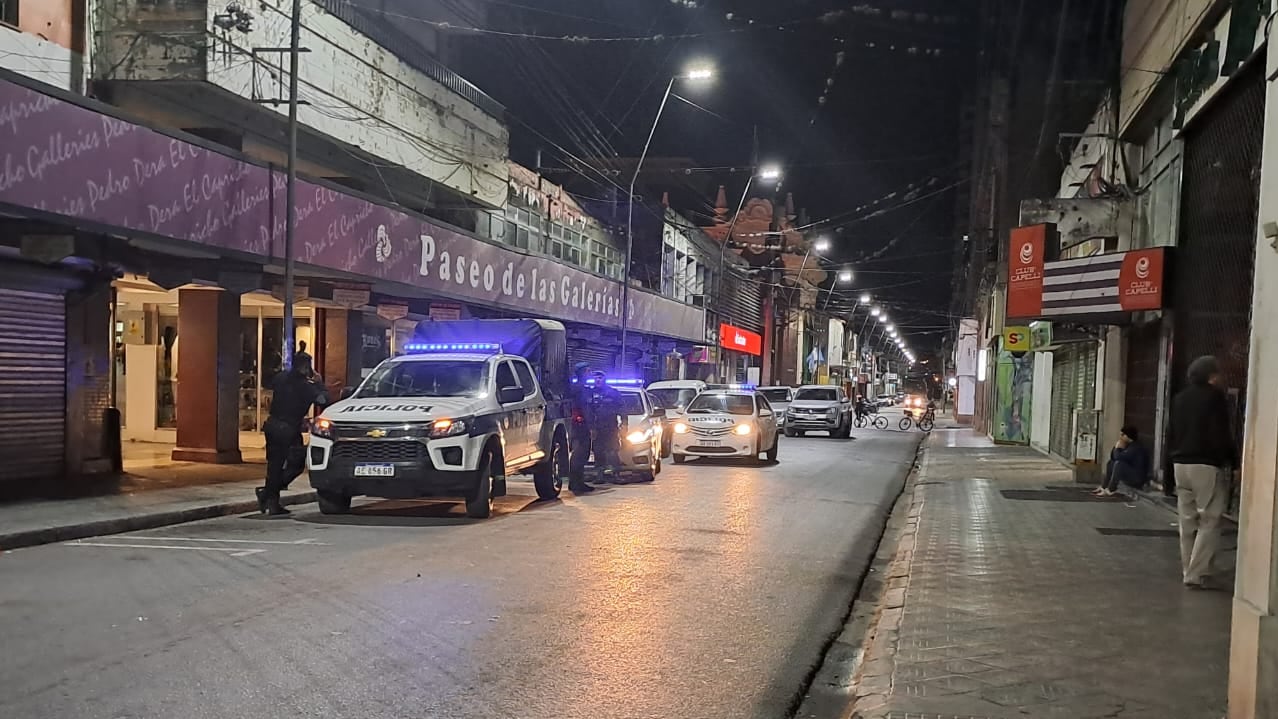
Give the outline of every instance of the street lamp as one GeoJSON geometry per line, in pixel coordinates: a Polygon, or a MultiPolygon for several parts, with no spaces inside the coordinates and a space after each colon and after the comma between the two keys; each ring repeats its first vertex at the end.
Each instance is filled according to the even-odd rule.
{"type": "Polygon", "coordinates": [[[814,249],[818,252],[825,252],[829,250],[830,246],[829,240],[823,237],[816,240],[814,244],[814,249]]]}
{"type": "Polygon", "coordinates": [[[850,270],[841,270],[838,276],[838,281],[841,283],[847,283],[853,281],[853,272],[850,270]]]}
{"type": "Polygon", "coordinates": [[[877,306],[871,307],[870,315],[873,317],[877,317],[882,314],[882,310],[877,306]]]}
{"type": "Polygon", "coordinates": [[[683,79],[691,81],[705,81],[714,78],[714,71],[711,67],[701,66],[671,77],[666,89],[629,185],[626,245],[627,245],[626,258],[623,275],[622,301],[621,350],[618,361],[618,367],[624,367],[628,341],[629,309],[629,295],[633,255],[633,222],[635,191],[637,181],[651,144],[676,80],[683,79]]]}
{"type": "Polygon", "coordinates": [[[871,302],[872,298],[870,294],[866,293],[861,295],[860,300],[860,304],[867,305],[871,302]]]}
{"type": "Polygon", "coordinates": [[[780,179],[782,172],[778,166],[766,166],[760,170],[759,175],[760,179],[771,181],[780,179]]]}

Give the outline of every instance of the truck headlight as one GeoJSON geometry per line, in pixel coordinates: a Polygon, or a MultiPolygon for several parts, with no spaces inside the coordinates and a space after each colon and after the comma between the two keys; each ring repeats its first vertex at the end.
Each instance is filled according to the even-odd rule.
{"type": "Polygon", "coordinates": [[[834,408],[829,408],[826,413],[828,417],[832,418],[837,416],[838,410],[834,408]]]}
{"type": "Polygon", "coordinates": [[[652,435],[650,430],[645,430],[643,431],[635,431],[628,434],[626,438],[629,443],[633,445],[638,445],[643,444],[651,440],[652,435]]]}
{"type": "Polygon", "coordinates": [[[334,430],[332,421],[326,418],[320,417],[312,423],[311,430],[311,435],[326,439],[334,439],[334,430]]]}
{"type": "Polygon", "coordinates": [[[688,425],[682,422],[679,422],[674,425],[673,430],[675,434],[685,434],[689,432],[689,428],[688,425]]]}
{"type": "Polygon", "coordinates": [[[432,423],[429,434],[430,438],[435,439],[457,436],[466,433],[469,429],[469,424],[467,420],[463,419],[439,419],[432,423]]]}
{"type": "Polygon", "coordinates": [[[749,424],[739,424],[735,426],[734,431],[735,434],[743,436],[747,436],[752,433],[753,427],[749,424]]]}

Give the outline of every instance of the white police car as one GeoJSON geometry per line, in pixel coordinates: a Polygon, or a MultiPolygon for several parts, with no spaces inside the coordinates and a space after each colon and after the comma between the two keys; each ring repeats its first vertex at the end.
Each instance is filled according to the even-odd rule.
{"type": "Polygon", "coordinates": [[[497,345],[465,343],[407,346],[410,354],[386,360],[345,399],[327,407],[313,425],[307,455],[310,483],[317,491],[321,513],[345,513],[356,495],[395,498],[464,496],[468,516],[479,518],[490,516],[493,497],[505,495],[508,474],[531,471],[539,497],[557,497],[568,468],[567,402],[546,398],[530,363],[523,356],[504,354],[497,345]]]}
{"type": "Polygon", "coordinates": [[[688,457],[748,457],[757,460],[762,453],[768,462],[776,462],[778,454],[780,433],[777,414],[765,397],[748,388],[706,390],[697,395],[687,406],[683,416],[673,425],[672,455],[676,464],[685,462],[688,457]]]}

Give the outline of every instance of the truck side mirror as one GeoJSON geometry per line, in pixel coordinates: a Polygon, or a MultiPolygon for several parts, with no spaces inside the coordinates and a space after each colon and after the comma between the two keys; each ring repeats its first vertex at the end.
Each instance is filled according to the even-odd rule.
{"type": "Polygon", "coordinates": [[[340,400],[344,400],[348,399],[355,394],[357,388],[352,386],[346,386],[341,390],[340,395],[340,400]]]}
{"type": "Polygon", "coordinates": [[[514,386],[507,386],[499,389],[497,393],[497,400],[499,404],[505,405],[519,402],[524,399],[524,392],[520,387],[514,386]]]}

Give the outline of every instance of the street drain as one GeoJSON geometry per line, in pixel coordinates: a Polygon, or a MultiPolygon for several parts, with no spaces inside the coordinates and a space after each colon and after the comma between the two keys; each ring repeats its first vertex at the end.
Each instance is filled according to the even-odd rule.
{"type": "Polygon", "coordinates": [[[1066,492],[1054,490],[1023,490],[1007,489],[999,492],[1006,499],[1012,500],[1031,501],[1069,502],[1097,502],[1095,498],[1087,494],[1066,492]]]}

